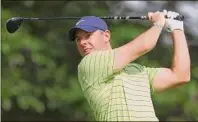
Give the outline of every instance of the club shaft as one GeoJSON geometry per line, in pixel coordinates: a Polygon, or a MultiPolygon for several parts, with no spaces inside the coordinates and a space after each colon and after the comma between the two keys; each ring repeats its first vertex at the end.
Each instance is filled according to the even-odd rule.
{"type": "MultiPolygon", "coordinates": [[[[130,16],[103,16],[105,17],[100,17],[98,18],[105,19],[125,19],[123,20],[136,19],[146,20],[149,18],[146,16],[132,16],[134,17],[130,16]]],[[[72,19],[79,19],[82,17],[47,17],[43,18],[22,18],[20,19],[27,20],[57,20],[72,19]]]]}

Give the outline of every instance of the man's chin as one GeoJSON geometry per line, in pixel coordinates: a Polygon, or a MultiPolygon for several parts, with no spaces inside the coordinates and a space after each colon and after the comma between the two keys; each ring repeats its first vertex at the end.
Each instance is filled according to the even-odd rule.
{"type": "Polygon", "coordinates": [[[84,53],[84,57],[85,56],[91,53],[93,51],[91,50],[87,51],[84,53]]]}
{"type": "Polygon", "coordinates": [[[92,52],[85,52],[84,55],[85,56],[91,53],[92,52]]]}

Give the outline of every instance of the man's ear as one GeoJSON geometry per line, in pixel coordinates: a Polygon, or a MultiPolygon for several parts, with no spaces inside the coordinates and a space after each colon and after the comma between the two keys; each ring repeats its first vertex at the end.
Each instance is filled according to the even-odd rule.
{"type": "Polygon", "coordinates": [[[105,39],[106,44],[107,43],[110,42],[111,34],[109,30],[106,30],[104,33],[105,39]]]}

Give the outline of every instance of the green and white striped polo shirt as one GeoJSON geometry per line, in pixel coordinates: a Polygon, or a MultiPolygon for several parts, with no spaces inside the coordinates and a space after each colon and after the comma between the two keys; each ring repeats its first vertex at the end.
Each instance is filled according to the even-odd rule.
{"type": "Polygon", "coordinates": [[[84,95],[93,111],[97,121],[158,121],[157,117],[156,117],[152,101],[151,99],[150,86],[152,87],[152,81],[158,69],[156,68],[151,68],[143,66],[133,63],[128,64],[125,68],[119,71],[115,72],[113,71],[114,55],[114,50],[110,50],[106,51],[95,51],[89,54],[83,58],[78,66],[78,79],[84,95]]]}

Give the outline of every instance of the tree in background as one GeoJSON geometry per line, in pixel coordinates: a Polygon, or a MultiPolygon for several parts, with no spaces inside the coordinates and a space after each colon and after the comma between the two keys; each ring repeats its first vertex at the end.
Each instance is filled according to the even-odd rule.
{"type": "MultiPolygon", "coordinates": [[[[2,60],[2,112],[2,120],[68,120],[94,120],[91,110],[81,91],[80,85],[77,80],[77,65],[81,58],[76,49],[75,43],[69,42],[67,32],[77,21],[66,20],[58,21],[38,21],[24,22],[20,29],[13,34],[10,34],[6,31],[5,24],[8,19],[14,16],[35,17],[64,16],[80,16],[89,15],[104,16],[111,15],[109,6],[110,2],[100,1],[81,1],[58,1],[16,1],[2,1],[2,48],[1,52],[2,60]]],[[[189,46],[190,50],[192,66],[192,75],[190,83],[184,86],[153,96],[156,113],[160,120],[198,120],[198,107],[196,104],[198,101],[198,69],[197,54],[198,48],[189,46]]],[[[122,20],[115,21],[107,20],[109,27],[112,32],[112,38],[111,42],[114,48],[126,43],[149,27],[149,23],[145,22],[147,26],[140,24],[122,20]]],[[[161,66],[169,66],[171,63],[172,51],[172,47],[166,47],[158,43],[155,49],[152,50],[149,54],[138,59],[136,62],[150,66],[156,67],[161,66]]],[[[117,2],[111,2],[112,5],[117,2]]]]}

